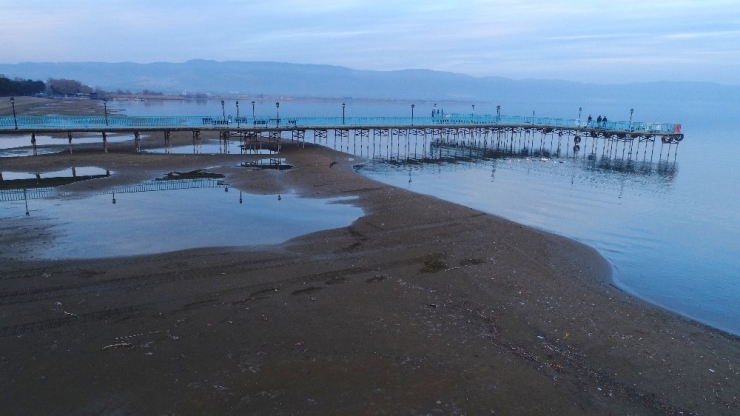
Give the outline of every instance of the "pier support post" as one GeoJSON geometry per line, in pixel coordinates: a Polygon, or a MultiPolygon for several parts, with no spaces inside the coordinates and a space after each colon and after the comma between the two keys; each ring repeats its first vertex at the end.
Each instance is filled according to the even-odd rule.
{"type": "MultiPolygon", "coordinates": [[[[364,138],[369,137],[369,129],[359,128],[355,129],[353,133],[355,146],[358,136],[359,136],[360,146],[360,155],[364,154],[363,153],[363,142],[364,138]]],[[[368,141],[368,153],[369,151],[369,139],[368,141]]],[[[355,152],[353,153],[357,154],[356,147],[355,148],[355,152]]]]}
{"type": "Polygon", "coordinates": [[[140,132],[136,131],[138,132],[134,132],[135,144],[135,148],[137,153],[141,152],[140,141],[140,132]]]}
{"type": "Polygon", "coordinates": [[[33,155],[36,156],[37,154],[37,145],[36,136],[35,132],[32,132],[31,135],[31,142],[33,149],[33,155]]]}
{"type": "Polygon", "coordinates": [[[279,153],[281,148],[281,138],[282,138],[280,130],[276,130],[274,131],[270,131],[269,134],[268,138],[268,142],[272,142],[276,143],[277,153],[279,153]]]}
{"type": "Polygon", "coordinates": [[[71,155],[72,153],[72,133],[70,132],[68,132],[68,137],[69,149],[71,155]]]}
{"type": "Polygon", "coordinates": [[[344,139],[347,138],[347,148],[346,152],[349,153],[348,148],[349,150],[349,129],[334,129],[334,150],[343,151],[344,139]],[[339,147],[337,147],[337,137],[340,141],[339,147]]]}
{"type": "Polygon", "coordinates": [[[372,156],[375,157],[376,153],[376,142],[377,144],[377,152],[381,158],[382,156],[382,146],[384,141],[386,144],[386,156],[389,154],[387,144],[388,146],[388,142],[389,130],[385,129],[373,129],[373,152],[372,156]]]}
{"type": "Polygon", "coordinates": [[[223,153],[228,154],[229,152],[229,140],[230,132],[228,131],[224,131],[220,133],[220,141],[223,145],[223,153]]]}
{"type": "Polygon", "coordinates": [[[296,142],[300,145],[305,148],[305,130],[292,130],[291,133],[291,140],[292,142],[296,142]]]}
{"type": "Polygon", "coordinates": [[[107,145],[107,137],[106,132],[102,132],[103,144],[104,153],[106,153],[108,152],[107,145]]]}
{"type": "Polygon", "coordinates": [[[321,140],[324,139],[325,144],[328,144],[328,131],[325,129],[321,129],[317,130],[314,130],[314,144],[321,144],[321,140]]]}
{"type": "Polygon", "coordinates": [[[199,131],[194,131],[192,132],[193,138],[193,149],[194,153],[199,153],[198,150],[200,148],[201,140],[201,132],[199,131]]]}

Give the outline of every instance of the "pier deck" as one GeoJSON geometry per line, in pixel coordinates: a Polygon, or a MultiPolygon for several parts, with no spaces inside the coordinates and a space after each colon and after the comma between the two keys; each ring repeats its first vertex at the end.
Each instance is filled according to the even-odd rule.
{"type": "Polygon", "coordinates": [[[330,136],[329,131],[333,131],[333,138],[362,143],[364,139],[407,141],[424,135],[424,143],[431,142],[444,143],[464,141],[471,143],[486,143],[516,136],[541,134],[541,144],[547,137],[567,140],[577,152],[581,141],[591,137],[592,142],[602,139],[606,142],[629,145],[660,140],[663,144],[678,145],[684,138],[680,124],[621,121],[598,122],[579,119],[493,115],[449,114],[435,117],[241,117],[234,118],[199,116],[132,116],[116,115],[92,116],[0,116],[0,135],[16,135],[29,134],[35,151],[35,134],[63,133],[67,135],[71,149],[73,134],[102,133],[103,148],[107,152],[107,133],[133,133],[138,151],[141,133],[163,133],[166,148],[171,146],[170,133],[181,131],[192,131],[194,145],[201,142],[201,132],[218,132],[223,142],[237,136],[246,143],[276,142],[279,149],[281,140],[287,138],[295,142],[305,142],[306,132],[312,132],[314,141],[320,143],[330,136]]]}

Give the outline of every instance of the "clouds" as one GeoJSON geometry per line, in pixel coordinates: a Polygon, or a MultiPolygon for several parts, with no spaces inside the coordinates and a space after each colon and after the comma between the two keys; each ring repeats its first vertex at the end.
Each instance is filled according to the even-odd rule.
{"type": "Polygon", "coordinates": [[[266,1],[94,1],[82,0],[60,1],[28,0],[20,2],[2,0],[0,22],[0,42],[5,46],[0,61],[7,63],[29,61],[182,62],[191,59],[270,61],[340,65],[362,69],[430,68],[479,76],[494,75],[516,78],[558,78],[597,82],[624,82],[662,80],[695,80],[740,84],[740,21],[740,5],[727,1],[618,1],[437,1],[399,0],[388,2],[358,0],[334,1],[275,0],[266,1]]]}

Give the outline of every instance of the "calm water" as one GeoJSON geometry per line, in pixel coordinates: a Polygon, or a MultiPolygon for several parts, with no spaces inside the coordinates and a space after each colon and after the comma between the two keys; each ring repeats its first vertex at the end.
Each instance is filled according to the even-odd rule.
{"type": "Polygon", "coordinates": [[[395,166],[372,164],[359,170],[371,178],[417,192],[433,195],[522,223],[577,239],[598,249],[614,266],[616,284],[625,290],[651,301],[731,332],[740,333],[740,262],[737,257],[740,244],[739,202],[736,196],[740,194],[740,178],[726,175],[733,165],[733,151],[740,151],[740,146],[727,147],[717,139],[705,145],[718,153],[711,164],[692,153],[698,143],[692,140],[681,145],[680,162],[674,168],[640,174],[598,169],[588,162],[567,160],[562,163],[544,162],[539,159],[515,159],[444,164],[436,166],[395,166]]]}
{"type": "MultiPolygon", "coordinates": [[[[93,195],[81,198],[70,198],[60,195],[28,201],[30,216],[41,220],[49,226],[54,236],[53,242],[34,252],[31,257],[43,259],[70,258],[90,258],[150,254],[200,247],[235,246],[277,244],[294,237],[322,230],[347,226],[363,215],[362,210],[352,205],[349,198],[323,199],[300,198],[293,194],[271,195],[254,195],[227,188],[220,182],[209,180],[196,180],[185,189],[152,190],[154,186],[134,188],[139,191],[93,195]]],[[[0,203],[0,217],[22,217],[25,213],[25,200],[0,203]]],[[[164,183],[165,188],[176,188],[164,183]]]]}
{"type": "MultiPolygon", "coordinates": [[[[0,135],[0,158],[7,157],[21,157],[33,155],[33,149],[30,135],[0,135]]],[[[68,150],[69,143],[67,138],[54,137],[42,135],[36,135],[37,155],[56,153],[68,150]]],[[[78,144],[98,143],[102,146],[102,136],[89,136],[73,137],[73,147],[78,144]]],[[[122,142],[134,139],[133,135],[125,134],[111,134],[107,136],[108,143],[122,142]]]]}
{"type": "Polygon", "coordinates": [[[740,137],[730,126],[708,123],[709,115],[704,119],[677,111],[674,121],[683,122],[687,137],[679,146],[677,159],[630,171],[624,171],[598,167],[599,156],[593,161],[570,158],[543,161],[539,158],[514,158],[433,165],[393,165],[373,163],[359,169],[367,176],[386,183],[445,199],[582,241],[598,249],[614,266],[616,285],[640,297],[729,332],[740,334],[740,170],[736,167],[740,153],[740,137]],[[697,119],[696,125],[686,124],[685,119],[697,119]]]}
{"type": "MultiPolygon", "coordinates": [[[[577,118],[579,106],[583,108],[582,117],[606,115],[612,120],[628,120],[630,108],[635,108],[634,121],[682,123],[686,138],[667,162],[657,163],[659,143],[653,162],[630,169],[615,169],[616,162],[604,163],[599,154],[593,159],[585,158],[583,150],[574,158],[572,153],[543,161],[540,157],[495,159],[431,164],[367,163],[359,171],[374,179],[418,192],[432,195],[582,241],[598,249],[614,266],[616,284],[625,290],[650,301],[730,332],[740,334],[740,176],[736,160],[740,155],[740,136],[724,115],[738,113],[740,104],[704,102],[681,103],[661,102],[658,96],[653,103],[622,103],[599,98],[578,103],[553,100],[535,102],[481,103],[441,102],[436,105],[447,112],[472,112],[494,115],[496,104],[502,105],[502,114],[547,116],[577,118]]],[[[188,115],[221,116],[222,109],[219,101],[200,102],[117,102],[108,106],[130,115],[188,115]]],[[[280,101],[280,116],[342,116],[342,101],[280,101]]],[[[411,102],[366,102],[347,100],[345,109],[346,116],[408,116],[411,102]]],[[[375,144],[367,143],[358,150],[346,141],[338,143],[329,139],[323,143],[352,153],[374,156],[375,144]]],[[[256,116],[276,114],[275,102],[259,101],[255,105],[256,116]]],[[[415,113],[426,116],[434,106],[432,102],[416,102],[415,113]]],[[[224,110],[227,116],[236,116],[235,102],[228,100],[224,110]]],[[[251,103],[241,102],[240,115],[252,115],[251,103]]],[[[179,224],[195,223],[198,219],[185,217],[179,224]]],[[[277,214],[266,212],[265,222],[277,214]]]]}

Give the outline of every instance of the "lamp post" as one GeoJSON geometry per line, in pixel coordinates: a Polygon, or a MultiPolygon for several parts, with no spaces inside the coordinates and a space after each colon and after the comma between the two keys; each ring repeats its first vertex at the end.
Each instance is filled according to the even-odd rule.
{"type": "Polygon", "coordinates": [[[256,125],[255,112],[255,101],[251,101],[252,108],[253,124],[254,125],[256,125]]]}
{"type": "Polygon", "coordinates": [[[11,97],[10,100],[12,105],[14,121],[15,129],[18,129],[16,113],[14,105],[14,97],[11,97]]]}
{"type": "Polygon", "coordinates": [[[240,126],[239,111],[239,103],[240,102],[236,101],[236,107],[237,111],[236,114],[237,128],[241,127],[240,126]]]}
{"type": "Polygon", "coordinates": [[[279,118],[279,102],[276,102],[276,116],[277,114],[276,122],[276,126],[280,125],[279,124],[280,119],[279,118]]]}
{"type": "Polygon", "coordinates": [[[580,120],[581,118],[582,107],[579,107],[578,111],[579,111],[578,119],[580,120]]]}
{"type": "Polygon", "coordinates": [[[105,118],[106,126],[110,125],[108,123],[107,106],[107,98],[103,98],[104,108],[105,118]]]}
{"type": "Polygon", "coordinates": [[[224,104],[225,104],[224,100],[221,100],[222,110],[222,112],[224,123],[226,122],[225,111],[225,109],[224,104]]]}
{"type": "Polygon", "coordinates": [[[342,103],[342,123],[344,126],[345,122],[345,103],[342,103]]]}
{"type": "Polygon", "coordinates": [[[498,104],[496,108],[497,114],[497,122],[500,122],[500,110],[501,106],[499,105],[498,104]]]}
{"type": "Polygon", "coordinates": [[[432,113],[433,117],[437,116],[436,115],[436,109],[437,105],[438,104],[434,103],[434,107],[432,113]]]}
{"type": "Polygon", "coordinates": [[[413,104],[411,104],[411,125],[413,125],[414,119],[414,109],[415,105],[413,104]]]}
{"type": "Polygon", "coordinates": [[[634,108],[630,109],[630,115],[629,126],[631,130],[632,115],[633,116],[634,109],[632,109],[634,108]]]}
{"type": "Polygon", "coordinates": [[[474,116],[474,112],[475,106],[476,105],[472,104],[472,110],[471,117],[472,117],[474,116]]]}

